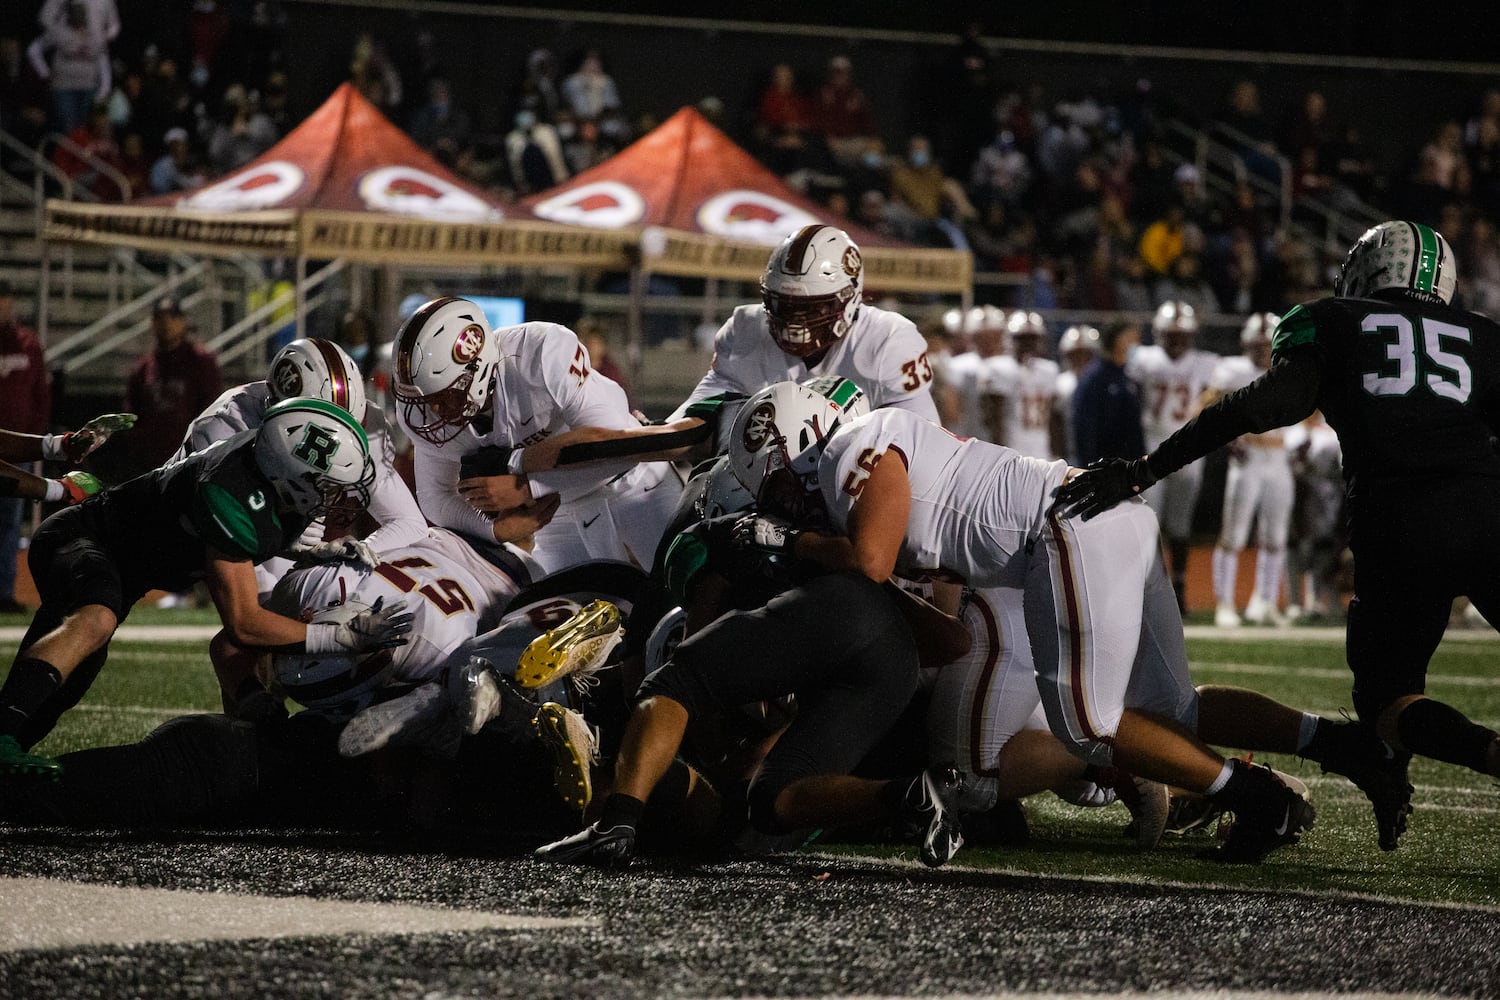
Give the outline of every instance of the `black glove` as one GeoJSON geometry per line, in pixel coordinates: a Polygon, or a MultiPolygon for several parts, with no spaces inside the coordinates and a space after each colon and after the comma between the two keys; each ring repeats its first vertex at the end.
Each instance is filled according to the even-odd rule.
{"type": "Polygon", "coordinates": [[[1157,478],[1150,470],[1146,459],[1127,460],[1111,458],[1096,460],[1056,490],[1053,509],[1060,517],[1070,517],[1080,514],[1087,520],[1136,495],[1156,482],[1157,478]]]}

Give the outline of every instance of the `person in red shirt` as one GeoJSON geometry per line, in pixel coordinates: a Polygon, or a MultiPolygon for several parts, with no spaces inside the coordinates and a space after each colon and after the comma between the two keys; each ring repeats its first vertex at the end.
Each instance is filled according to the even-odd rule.
{"type": "MultiPolygon", "coordinates": [[[[8,282],[0,282],[0,428],[28,434],[42,434],[47,432],[51,411],[50,379],[39,338],[32,329],[19,323],[16,318],[14,290],[8,282]]],[[[15,599],[14,592],[22,517],[25,501],[18,496],[0,496],[0,612],[17,612],[25,610],[15,599]]]]}
{"type": "Polygon", "coordinates": [[[879,135],[869,101],[862,89],[853,83],[851,62],[847,57],[837,56],[830,60],[826,77],[816,95],[814,108],[818,129],[825,138],[835,158],[846,165],[857,161],[870,139],[879,135]]]}
{"type": "Polygon", "coordinates": [[[138,424],[120,439],[131,448],[132,472],[141,473],[160,466],[179,448],[191,421],[218,397],[223,387],[216,357],[188,337],[188,320],[176,299],[169,296],[157,301],[151,318],[156,348],[136,363],[127,384],[125,411],[139,415],[138,424]]]}

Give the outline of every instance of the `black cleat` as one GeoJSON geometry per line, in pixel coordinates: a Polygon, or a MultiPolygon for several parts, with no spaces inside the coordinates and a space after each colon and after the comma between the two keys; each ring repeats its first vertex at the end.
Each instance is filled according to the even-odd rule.
{"type": "Polygon", "coordinates": [[[50,757],[25,751],[13,736],[0,734],[0,778],[11,778],[29,781],[59,781],[62,773],[62,763],[50,757]]]}
{"type": "Polygon", "coordinates": [[[565,864],[588,864],[602,867],[625,868],[633,858],[636,833],[635,827],[621,824],[602,831],[596,823],[575,834],[535,849],[533,856],[540,860],[565,864]]]}
{"type": "Polygon", "coordinates": [[[1235,765],[1244,767],[1254,806],[1243,806],[1235,810],[1235,819],[1225,843],[1212,857],[1225,863],[1259,864],[1276,848],[1298,843],[1302,831],[1311,829],[1315,820],[1315,809],[1308,800],[1281,781],[1269,767],[1245,765],[1236,760],[1235,765]]]}
{"type": "Polygon", "coordinates": [[[963,836],[956,802],[963,786],[961,776],[954,768],[934,767],[928,769],[914,781],[907,794],[908,817],[922,832],[919,854],[923,863],[930,867],[938,867],[950,860],[963,844],[963,836]]]}
{"type": "Polygon", "coordinates": [[[1366,795],[1372,805],[1376,820],[1379,845],[1382,851],[1394,851],[1406,829],[1414,790],[1407,775],[1412,754],[1393,750],[1358,723],[1326,721],[1303,753],[1306,758],[1317,762],[1325,773],[1335,773],[1347,778],[1366,795]]]}

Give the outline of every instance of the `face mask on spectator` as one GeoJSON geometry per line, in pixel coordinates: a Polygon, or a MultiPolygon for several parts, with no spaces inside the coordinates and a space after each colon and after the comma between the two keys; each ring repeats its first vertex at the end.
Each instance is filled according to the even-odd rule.
{"type": "Polygon", "coordinates": [[[536,123],[536,117],[533,111],[524,110],[517,113],[514,120],[516,128],[521,131],[529,131],[536,123]]]}
{"type": "Polygon", "coordinates": [[[880,168],[882,164],[882,156],[879,152],[873,151],[868,151],[863,154],[862,161],[867,168],[874,169],[880,168]]]}
{"type": "Polygon", "coordinates": [[[928,165],[931,161],[930,154],[921,150],[911,153],[910,158],[911,165],[917,168],[922,168],[928,165]]]}
{"type": "Polygon", "coordinates": [[[565,121],[558,124],[556,128],[559,137],[564,141],[571,140],[577,134],[577,127],[575,123],[570,121],[565,121]]]}

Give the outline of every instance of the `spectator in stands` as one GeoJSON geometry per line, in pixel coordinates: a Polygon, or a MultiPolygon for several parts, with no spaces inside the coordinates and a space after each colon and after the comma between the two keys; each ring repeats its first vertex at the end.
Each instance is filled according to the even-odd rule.
{"type": "Polygon", "coordinates": [[[1253,81],[1243,79],[1236,82],[1231,89],[1226,106],[1219,113],[1214,128],[1221,140],[1237,152],[1250,172],[1274,184],[1280,184],[1281,169],[1277,159],[1278,153],[1269,127],[1262,112],[1259,89],[1253,81]]]}
{"type": "Polygon", "coordinates": [[[172,127],[185,126],[191,123],[190,109],[191,97],[179,78],[175,60],[158,57],[153,47],[148,47],[142,67],[143,79],[141,96],[132,111],[133,126],[144,135],[155,137],[164,134],[172,127]]]}
{"type": "Polygon", "coordinates": [[[952,241],[941,233],[939,223],[950,216],[961,222],[974,217],[977,213],[959,182],[945,175],[941,167],[934,158],[928,137],[918,134],[910,138],[905,156],[892,162],[890,177],[891,195],[917,222],[916,241],[930,245],[949,245],[952,241]]]}
{"type": "Polygon", "coordinates": [[[1185,230],[1184,238],[1188,249],[1201,248],[1206,233],[1218,230],[1221,226],[1221,214],[1218,206],[1206,191],[1200,171],[1193,164],[1185,163],[1178,166],[1173,173],[1175,199],[1182,204],[1185,230]]]}
{"type": "Polygon", "coordinates": [[[260,111],[256,103],[244,86],[234,83],[225,90],[221,115],[208,137],[208,162],[213,175],[221,176],[246,165],[274,145],[278,136],[270,119],[260,111]]]}
{"type": "Polygon", "coordinates": [[[150,172],[152,164],[147,157],[144,140],[140,133],[133,130],[125,133],[120,143],[121,153],[121,162],[120,169],[125,178],[130,199],[150,193],[150,172]]]}
{"type": "Polygon", "coordinates": [[[175,127],[167,131],[163,141],[165,152],[152,166],[150,172],[150,191],[155,194],[164,194],[194,190],[205,183],[205,175],[194,159],[187,129],[175,127]]]}
{"type": "MultiPolygon", "coordinates": [[[[42,434],[48,432],[51,412],[50,378],[39,339],[33,330],[17,321],[15,291],[8,281],[0,280],[0,427],[10,431],[29,434],[42,434]]],[[[17,602],[14,592],[21,524],[25,501],[18,497],[0,497],[0,614],[26,610],[17,602]]]]}
{"type": "Polygon", "coordinates": [[[45,0],[36,20],[43,29],[66,24],[71,13],[70,8],[76,5],[84,7],[90,24],[95,26],[106,42],[113,42],[120,34],[121,24],[115,0],[45,0]]]}
{"type": "Polygon", "coordinates": [[[600,53],[593,48],[584,53],[577,70],[564,79],[561,90],[563,98],[578,120],[599,120],[608,112],[621,109],[622,103],[614,80],[605,70],[600,53]]]}
{"type": "Polygon", "coordinates": [[[886,196],[880,190],[870,189],[861,193],[854,214],[854,220],[860,225],[875,232],[899,238],[896,225],[893,221],[886,196]]]}
{"type": "Polygon", "coordinates": [[[808,153],[813,123],[811,105],[799,90],[793,69],[789,64],[782,63],[773,67],[770,80],[757,101],[754,135],[760,158],[776,172],[784,176],[810,164],[808,153]]]}
{"type": "Polygon", "coordinates": [[[350,79],[365,98],[388,115],[394,114],[404,103],[404,87],[402,79],[393,62],[388,58],[383,45],[366,31],[356,38],[350,64],[350,79]]]}
{"type": "Polygon", "coordinates": [[[1168,205],[1164,215],[1148,225],[1142,235],[1138,249],[1139,255],[1153,274],[1159,277],[1168,274],[1174,261],[1183,253],[1185,240],[1184,221],[1184,209],[1181,201],[1175,201],[1168,205]]]}
{"type": "Polygon", "coordinates": [[[517,110],[531,110],[539,121],[554,122],[564,107],[564,102],[558,88],[556,59],[551,51],[545,48],[538,48],[529,53],[526,62],[526,72],[519,86],[516,101],[517,110]]]}
{"type": "MultiPolygon", "coordinates": [[[[567,179],[570,175],[557,131],[551,124],[538,121],[534,111],[523,109],[515,114],[514,127],[505,137],[505,146],[512,182],[519,194],[530,194],[548,189],[567,179]]],[[[593,128],[594,122],[587,122],[593,128]]]]}
{"type": "Polygon", "coordinates": [[[284,136],[298,123],[292,116],[289,105],[288,80],[285,72],[275,71],[266,76],[266,84],[260,107],[262,112],[270,122],[277,136],[284,136]]]}
{"type": "Polygon", "coordinates": [[[1115,309],[1128,312],[1149,312],[1155,307],[1149,268],[1142,256],[1136,252],[1117,257],[1114,285],[1115,309]]]}
{"type": "Polygon", "coordinates": [[[1129,168],[1130,209],[1134,219],[1153,220],[1163,216],[1176,195],[1175,168],[1168,162],[1161,142],[1154,138],[1147,138],[1142,145],[1139,154],[1129,168]]]}
{"type": "Polygon", "coordinates": [[[372,315],[366,309],[352,308],[344,313],[339,322],[336,338],[337,342],[349,355],[367,379],[371,376],[375,359],[372,347],[373,338],[372,334],[376,324],[372,315]]]}
{"type": "Polygon", "coordinates": [[[28,57],[38,77],[48,82],[51,96],[51,128],[66,135],[88,123],[90,110],[96,101],[107,100],[112,89],[111,68],[104,26],[90,22],[91,11],[86,3],[74,0],[66,5],[63,20],[46,24],[42,34],[28,47],[28,57]]]}
{"type": "Polygon", "coordinates": [[[190,67],[189,80],[193,88],[201,93],[206,89],[216,70],[221,50],[230,30],[230,19],[228,5],[220,0],[193,0],[188,17],[190,67]]]}
{"type": "Polygon", "coordinates": [[[577,174],[601,164],[617,151],[614,146],[603,142],[596,122],[588,121],[574,124],[570,120],[559,124],[559,135],[564,131],[564,125],[572,127],[576,132],[563,143],[562,152],[566,165],[562,179],[566,179],[569,174],[577,174]]]}
{"type": "Polygon", "coordinates": [[[470,122],[468,114],[454,102],[447,79],[435,78],[428,84],[428,101],[413,117],[410,128],[412,138],[446,163],[451,163],[468,143],[470,136],[470,122]]]}
{"type": "Polygon", "coordinates": [[[101,102],[94,107],[86,124],[74,129],[68,136],[69,145],[59,145],[53,153],[53,163],[80,187],[87,189],[102,201],[118,201],[125,197],[115,173],[123,173],[122,155],[105,105],[101,102]]]}
{"type": "Polygon", "coordinates": [[[1089,99],[1073,102],[1059,102],[1053,109],[1037,138],[1034,160],[1040,171],[1049,178],[1058,179],[1070,177],[1079,163],[1089,152],[1092,142],[1090,130],[1099,123],[1101,115],[1097,104],[1089,99]]]}
{"type": "Polygon", "coordinates": [[[1139,386],[1125,374],[1125,365],[1130,352],[1140,341],[1139,326],[1122,321],[1106,329],[1101,335],[1100,355],[1083,370],[1073,397],[1073,422],[1078,464],[1086,464],[1100,458],[1137,458],[1145,453],[1140,393],[1139,386]]]}
{"type": "Polygon", "coordinates": [[[1174,260],[1168,275],[1157,283],[1154,290],[1154,305],[1159,306],[1164,302],[1177,301],[1190,305],[1199,316],[1211,315],[1220,312],[1217,298],[1211,286],[1201,275],[1199,255],[1192,253],[1183,253],[1174,260]]]}
{"type": "Polygon", "coordinates": [[[1304,150],[1310,147],[1315,149],[1320,160],[1327,158],[1336,136],[1327,116],[1327,101],[1321,91],[1311,90],[1305,94],[1301,103],[1283,124],[1279,138],[1279,146],[1281,151],[1294,159],[1304,150]]]}
{"type": "Polygon", "coordinates": [[[816,93],[813,108],[817,130],[824,138],[833,157],[841,164],[848,165],[856,161],[867,148],[867,140],[878,135],[873,111],[865,92],[853,82],[852,65],[848,57],[840,55],[830,59],[824,81],[816,93]]]}
{"type": "Polygon", "coordinates": [[[980,150],[971,170],[970,185],[976,201],[981,202],[996,198],[1011,206],[1019,204],[1027,192],[1031,181],[1031,168],[1025,153],[1019,149],[1014,134],[1007,129],[1002,129],[995,136],[992,142],[980,150]]]}
{"type": "Polygon", "coordinates": [[[595,317],[585,316],[576,323],[575,330],[579,339],[589,354],[590,364],[595,371],[618,384],[624,391],[634,406],[634,401],[631,397],[631,383],[628,373],[617,361],[605,331],[604,324],[595,317]]]}
{"type": "Polygon", "coordinates": [[[156,302],[151,319],[155,348],[136,363],[128,378],[124,409],[139,416],[136,426],[120,437],[130,445],[132,470],[138,473],[155,468],[172,455],[181,444],[189,423],[218,396],[222,388],[216,357],[188,337],[188,320],[176,298],[168,296],[156,302]]]}

